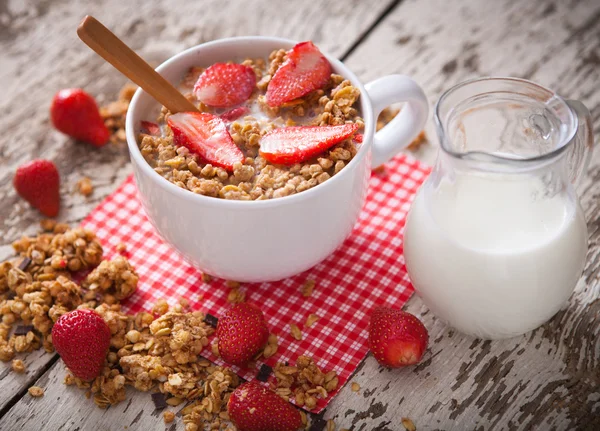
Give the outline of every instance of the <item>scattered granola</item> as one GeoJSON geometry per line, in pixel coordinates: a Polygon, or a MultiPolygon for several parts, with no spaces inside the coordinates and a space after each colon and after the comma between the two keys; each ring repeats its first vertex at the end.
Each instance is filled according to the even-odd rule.
{"type": "Polygon", "coordinates": [[[165,423],[169,423],[173,422],[175,418],[175,414],[173,412],[169,411],[165,411],[163,414],[163,418],[165,423]]]}
{"type": "Polygon", "coordinates": [[[43,222],[44,229],[52,229],[52,233],[43,233],[35,237],[24,237],[14,242],[13,247],[19,256],[15,259],[0,264],[0,315],[2,319],[0,326],[0,360],[7,361],[13,359],[16,353],[30,352],[43,346],[47,352],[52,352],[51,331],[53,324],[60,316],[81,306],[95,306],[97,302],[95,298],[87,302],[81,287],[71,280],[72,273],[94,267],[100,263],[102,256],[102,249],[92,232],[78,228],[74,229],[65,229],[65,225],[47,222],[43,222]],[[16,324],[18,329],[11,335],[11,331],[16,324]]]}
{"type": "Polygon", "coordinates": [[[126,244],[122,243],[117,244],[116,249],[117,252],[121,254],[125,254],[127,250],[127,248],[126,244]]]}
{"type": "Polygon", "coordinates": [[[334,421],[330,419],[331,420],[327,420],[326,427],[326,431],[335,431],[336,427],[335,423],[334,421]]]}
{"type": "MultiPolygon", "coordinates": [[[[397,108],[393,108],[389,107],[384,109],[380,114],[377,120],[376,130],[379,131],[392,120],[397,116],[401,109],[397,108]]],[[[424,130],[419,133],[419,134],[406,148],[410,151],[415,151],[422,145],[427,142],[427,137],[424,130]]],[[[375,169],[382,168],[380,167],[375,169]]]]}
{"type": "Polygon", "coordinates": [[[87,290],[84,296],[84,300],[91,300],[95,298],[99,301],[112,304],[125,299],[132,295],[136,291],[138,280],[138,275],[125,257],[121,256],[116,256],[112,261],[102,261],[86,278],[82,284],[82,288],[87,290]]]}
{"type": "Polygon", "coordinates": [[[29,394],[33,397],[37,398],[38,397],[42,397],[44,394],[44,389],[40,387],[37,386],[33,386],[28,389],[29,394]]]}
{"type": "Polygon", "coordinates": [[[421,146],[427,142],[428,142],[427,136],[424,130],[419,133],[419,134],[406,148],[410,151],[414,151],[418,150],[421,146]]]}
{"type": "Polygon", "coordinates": [[[361,388],[359,384],[355,382],[352,382],[351,385],[351,390],[354,392],[359,392],[361,388]]]}
{"type": "Polygon", "coordinates": [[[303,424],[305,429],[308,427],[308,419],[306,413],[304,411],[300,410],[301,419],[302,423],[303,424]]]}
{"type": "Polygon", "coordinates": [[[55,227],[57,226],[57,222],[55,220],[51,219],[42,219],[40,222],[40,226],[42,230],[46,232],[50,232],[54,231],[55,227]]]}
{"type": "Polygon", "coordinates": [[[245,292],[238,288],[234,288],[229,291],[227,298],[227,301],[232,304],[235,304],[240,303],[245,301],[245,292]]]}
{"type": "Polygon", "coordinates": [[[219,349],[218,348],[218,341],[216,340],[214,340],[212,344],[211,342],[211,350],[212,352],[215,356],[220,357],[219,349]]]}
{"type": "Polygon", "coordinates": [[[401,109],[397,108],[389,107],[382,110],[377,119],[376,127],[376,131],[380,130],[384,127],[397,116],[401,109]]]}
{"type": "Polygon", "coordinates": [[[278,338],[276,334],[271,333],[268,338],[267,344],[264,349],[262,353],[262,356],[266,359],[270,358],[271,357],[277,352],[278,348],[278,338]]]}
{"type": "Polygon", "coordinates": [[[100,113],[105,125],[110,130],[110,142],[114,144],[126,141],[125,126],[125,118],[129,104],[138,86],[131,84],[126,84],[120,91],[117,100],[101,107],[100,109],[100,113]]]}
{"type": "Polygon", "coordinates": [[[233,289],[236,289],[240,287],[240,283],[236,281],[228,280],[226,280],[225,283],[226,287],[233,289]]]}
{"type": "Polygon", "coordinates": [[[202,273],[202,275],[201,277],[203,282],[206,283],[210,283],[212,280],[212,276],[208,275],[210,274],[202,273]]]}
{"type": "Polygon", "coordinates": [[[385,166],[383,165],[381,165],[371,170],[375,173],[381,175],[385,174],[385,166]]]}
{"type": "MultiPolygon", "coordinates": [[[[171,308],[164,299],[157,302],[150,313],[125,314],[119,303],[135,291],[138,280],[136,272],[123,256],[116,256],[112,261],[102,261],[103,250],[92,232],[45,220],[42,225],[46,232],[34,237],[25,237],[12,244],[19,255],[15,260],[0,264],[0,360],[11,361],[17,352],[28,352],[43,346],[48,352],[53,350],[50,334],[53,324],[61,315],[78,308],[92,308],[106,321],[111,333],[110,348],[104,368],[98,377],[88,383],[68,373],[64,383],[84,389],[98,407],[105,408],[125,400],[127,385],[142,391],[157,391],[151,396],[158,409],[188,403],[181,411],[186,431],[206,429],[223,429],[228,426],[227,400],[240,381],[230,368],[213,365],[199,354],[209,345],[218,356],[217,344],[208,342],[218,322],[216,317],[189,309],[189,302],[183,298],[171,308]],[[72,274],[83,269],[92,269],[79,285],[72,280],[72,274]]],[[[266,381],[274,374],[271,384],[278,394],[287,399],[293,397],[297,403],[311,409],[339,385],[335,371],[322,372],[310,358],[301,355],[292,367],[279,363],[274,369],[263,364],[259,372],[260,380],[266,381]]],[[[270,333],[266,345],[257,357],[269,358],[278,351],[278,336],[270,333]]],[[[25,363],[19,359],[13,359],[12,368],[15,372],[25,372],[25,363]]],[[[35,386],[29,389],[31,396],[43,396],[43,389],[35,386]]],[[[165,411],[162,416],[167,424],[174,420],[175,413],[165,411]]],[[[239,285],[232,285],[232,292],[239,291],[239,285]]],[[[292,325],[293,331],[301,332],[297,325],[292,325]]],[[[318,317],[312,314],[306,322],[318,317]]]]}
{"type": "Polygon", "coordinates": [[[290,332],[293,338],[299,341],[302,340],[302,333],[299,328],[296,324],[290,324],[290,332]]]}
{"type": "Polygon", "coordinates": [[[401,420],[402,424],[407,431],[416,431],[416,427],[411,419],[404,417],[401,420]]]}
{"type": "Polygon", "coordinates": [[[14,372],[22,374],[23,373],[26,371],[26,366],[24,362],[22,360],[18,359],[14,359],[11,365],[14,372]]]}
{"type": "Polygon", "coordinates": [[[304,406],[310,410],[316,407],[318,398],[327,398],[328,394],[336,390],[339,383],[339,379],[335,371],[322,372],[314,362],[312,358],[303,355],[298,357],[295,366],[286,365],[278,362],[273,370],[277,381],[271,384],[277,393],[285,399],[292,397],[298,406],[304,406]]]}
{"type": "Polygon", "coordinates": [[[80,194],[86,197],[91,195],[93,191],[93,186],[90,178],[86,177],[84,177],[77,182],[77,189],[80,194]]]}
{"type": "Polygon", "coordinates": [[[310,328],[319,318],[319,316],[315,314],[310,314],[307,318],[305,324],[303,325],[307,328],[310,328]]]}
{"type": "Polygon", "coordinates": [[[102,374],[91,383],[84,382],[68,374],[64,383],[90,390],[96,404],[102,409],[125,400],[125,387],[129,385],[141,391],[158,390],[152,396],[157,409],[179,405],[185,402],[192,402],[181,411],[186,430],[199,430],[208,425],[216,429],[227,420],[225,409],[229,395],[239,383],[239,378],[228,368],[213,365],[198,354],[209,344],[208,337],[214,333],[214,328],[206,324],[204,314],[197,311],[186,312],[181,304],[165,309],[163,301],[155,306],[157,317],[145,312],[129,315],[122,312],[119,304],[102,304],[95,309],[105,320],[111,330],[111,348],[102,374]]]}
{"type": "Polygon", "coordinates": [[[315,287],[316,283],[313,279],[309,279],[307,280],[306,280],[301,289],[301,291],[302,295],[306,298],[311,296],[315,287]]]}

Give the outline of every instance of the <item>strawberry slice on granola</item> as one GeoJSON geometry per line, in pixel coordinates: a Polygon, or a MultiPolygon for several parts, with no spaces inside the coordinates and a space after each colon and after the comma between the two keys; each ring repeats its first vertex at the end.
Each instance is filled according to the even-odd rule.
{"type": "Polygon", "coordinates": [[[356,124],[345,124],[334,126],[298,126],[279,128],[273,130],[267,133],[261,138],[260,145],[260,153],[268,162],[279,164],[292,164],[305,161],[328,149],[334,145],[352,136],[360,127],[356,124]]]}
{"type": "Polygon", "coordinates": [[[161,134],[160,126],[158,124],[148,121],[141,121],[141,132],[152,136],[160,136],[161,134]]]}
{"type": "Polygon", "coordinates": [[[220,115],[221,119],[227,122],[231,122],[241,117],[250,113],[250,109],[249,108],[245,106],[240,106],[242,107],[237,107],[230,110],[220,115]]]}
{"type": "Polygon", "coordinates": [[[287,57],[285,61],[277,70],[269,83],[266,94],[266,99],[269,106],[274,107],[278,107],[285,103],[301,97],[313,91],[324,87],[328,82],[332,72],[330,63],[326,58],[311,41],[298,43],[287,53],[287,57]]]}
{"type": "Polygon", "coordinates": [[[211,107],[232,107],[240,104],[246,101],[250,96],[255,87],[256,81],[256,76],[252,68],[245,65],[229,63],[216,63],[206,69],[200,76],[194,87],[194,94],[198,100],[211,107]]]}
{"type": "Polygon", "coordinates": [[[184,146],[194,153],[199,155],[205,161],[215,166],[221,167],[232,172],[234,163],[239,162],[243,163],[244,159],[243,153],[236,145],[230,135],[223,120],[217,116],[207,113],[183,112],[169,116],[167,122],[173,133],[174,141],[176,145],[184,146]]]}

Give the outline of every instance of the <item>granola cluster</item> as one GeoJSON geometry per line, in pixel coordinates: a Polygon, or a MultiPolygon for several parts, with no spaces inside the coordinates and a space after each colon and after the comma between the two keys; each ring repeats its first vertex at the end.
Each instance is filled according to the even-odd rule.
{"type": "MultiPolygon", "coordinates": [[[[206,324],[204,313],[186,310],[186,301],[171,308],[162,300],[153,307],[153,313],[143,312],[131,316],[122,312],[119,304],[103,304],[95,308],[109,326],[111,333],[111,345],[103,372],[92,382],[85,382],[70,374],[65,377],[65,384],[88,389],[98,407],[105,408],[125,400],[125,386],[131,386],[141,391],[155,391],[154,395],[164,396],[165,407],[189,403],[181,412],[186,431],[196,431],[208,425],[214,429],[225,429],[228,419],[226,407],[230,394],[240,383],[238,376],[229,368],[215,365],[199,355],[209,343],[208,338],[214,333],[214,329],[206,324]]],[[[172,412],[165,412],[165,419],[173,421],[172,412]]]]}
{"type": "Polygon", "coordinates": [[[296,361],[296,365],[292,366],[277,362],[274,371],[276,382],[272,384],[274,390],[287,401],[292,396],[297,406],[305,406],[310,410],[316,407],[318,398],[327,398],[329,393],[336,390],[339,383],[339,379],[335,371],[323,372],[314,362],[313,358],[306,356],[299,356],[296,361]]]}
{"type": "MultiPolygon", "coordinates": [[[[259,142],[262,135],[277,127],[300,125],[338,125],[348,123],[364,124],[355,105],[360,95],[360,91],[340,75],[332,74],[326,87],[277,108],[268,106],[265,95],[268,83],[286,57],[286,50],[276,50],[271,53],[268,62],[263,59],[246,59],[243,64],[252,67],[257,77],[256,89],[248,103],[256,112],[230,124],[229,129],[232,138],[246,156],[244,163],[235,164],[232,173],[228,173],[225,169],[204,163],[186,148],[175,146],[171,132],[168,127],[164,127],[164,135],[159,137],[141,133],[139,139],[139,147],[146,160],[160,175],[180,187],[195,193],[213,197],[238,200],[262,200],[287,196],[315,187],[338,173],[357,153],[359,144],[351,139],[341,142],[319,156],[304,163],[287,166],[271,164],[259,155],[259,142]]],[[[183,79],[181,86],[183,93],[204,112],[219,113],[196,99],[191,91],[199,75],[203,72],[203,68],[193,67],[183,79]]],[[[163,125],[170,114],[164,107],[158,120],[163,125]]]]}
{"type": "MultiPolygon", "coordinates": [[[[112,302],[128,297],[136,290],[138,278],[135,272],[123,257],[116,262],[102,262],[103,251],[93,232],[79,228],[71,229],[66,225],[44,220],[42,227],[49,231],[34,237],[24,237],[14,242],[13,247],[19,255],[15,260],[0,263],[0,315],[2,319],[0,326],[0,360],[7,361],[13,359],[16,353],[30,352],[43,346],[46,351],[53,352],[51,333],[52,325],[64,314],[77,308],[94,308],[101,300],[113,298],[112,302]],[[98,267],[85,277],[81,286],[72,280],[73,274],[96,267],[98,267]],[[92,287],[105,294],[98,296],[92,287]]],[[[24,364],[18,360],[13,363],[13,369],[18,372],[24,371],[24,364]]]]}
{"type": "Polygon", "coordinates": [[[102,261],[86,278],[81,286],[88,291],[84,295],[84,300],[94,300],[110,304],[114,304],[118,301],[124,300],[133,294],[136,289],[138,281],[138,277],[135,271],[127,259],[122,256],[118,256],[110,261],[102,261]]]}
{"type": "MultiPolygon", "coordinates": [[[[102,260],[103,251],[93,232],[79,228],[70,229],[65,225],[46,220],[41,223],[46,232],[33,237],[24,237],[12,244],[19,257],[0,265],[0,361],[10,361],[13,372],[22,373],[26,371],[25,363],[14,355],[43,347],[49,352],[53,352],[51,328],[61,315],[78,308],[93,308],[108,325],[111,335],[110,347],[103,370],[97,378],[88,383],[67,372],[64,383],[84,389],[98,407],[105,408],[125,400],[128,385],[143,392],[151,392],[157,408],[186,404],[180,412],[186,431],[213,430],[233,430],[227,412],[227,403],[234,389],[241,383],[239,377],[228,367],[217,366],[201,356],[215,330],[215,318],[190,309],[188,301],[184,299],[171,308],[164,299],[157,302],[151,311],[128,314],[122,311],[120,301],[134,294],[139,278],[130,263],[121,255],[110,261],[102,260]],[[73,280],[75,274],[83,270],[89,271],[79,284],[73,280]]],[[[319,398],[324,398],[338,387],[338,376],[334,371],[322,372],[311,358],[300,355],[295,366],[279,363],[265,375],[265,382],[272,371],[275,375],[270,387],[287,400],[292,396],[298,406],[314,409],[319,398]]],[[[269,358],[278,352],[278,336],[270,334],[267,345],[255,358],[269,358]]],[[[28,390],[32,397],[43,397],[44,389],[34,386],[28,390]]],[[[166,424],[175,420],[175,414],[167,409],[162,416],[166,424]]],[[[229,281],[231,292],[239,291],[240,283],[229,281]]],[[[304,424],[308,426],[306,414],[301,412],[304,424]]],[[[327,429],[336,429],[332,422],[327,429]]]]}
{"type": "Polygon", "coordinates": [[[106,126],[110,132],[110,143],[117,143],[126,141],[125,122],[126,114],[131,100],[138,87],[132,84],[127,84],[121,89],[117,100],[100,107],[100,114],[106,126]]]}

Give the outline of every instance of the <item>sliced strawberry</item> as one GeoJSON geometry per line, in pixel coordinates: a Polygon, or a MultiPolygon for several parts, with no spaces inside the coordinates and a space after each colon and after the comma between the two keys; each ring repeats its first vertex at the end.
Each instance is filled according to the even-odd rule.
{"type": "Polygon", "coordinates": [[[250,111],[248,107],[242,106],[243,107],[238,107],[228,111],[220,115],[220,118],[225,121],[228,122],[234,121],[244,115],[248,114],[250,111]]]}
{"type": "Polygon", "coordinates": [[[354,142],[358,143],[362,143],[363,141],[363,134],[359,133],[356,133],[353,138],[354,142]]]}
{"type": "Polygon", "coordinates": [[[301,97],[312,91],[322,88],[328,83],[330,76],[332,72],[330,63],[314,44],[310,41],[297,44],[288,52],[286,61],[279,67],[269,83],[266,95],[266,99],[269,106],[276,107],[290,101],[301,97]]]}
{"type": "Polygon", "coordinates": [[[206,69],[198,79],[194,87],[194,93],[197,99],[209,106],[216,107],[230,107],[241,104],[249,98],[256,84],[256,75],[251,67],[239,64],[216,63],[206,69]]]}
{"type": "Polygon", "coordinates": [[[328,149],[332,146],[350,137],[360,127],[356,124],[346,124],[335,126],[299,126],[280,128],[275,129],[262,137],[260,143],[260,154],[267,160],[272,163],[283,164],[292,164],[305,161],[318,154],[328,149]]]}
{"type": "Polygon", "coordinates": [[[232,172],[234,163],[244,161],[244,156],[242,152],[234,143],[223,121],[217,116],[207,113],[184,112],[169,116],[167,122],[173,133],[175,144],[184,146],[201,157],[207,162],[226,169],[232,172]]]}
{"type": "Polygon", "coordinates": [[[141,121],[141,132],[149,135],[156,136],[160,136],[161,134],[160,126],[157,124],[152,122],[146,121],[141,121]]]}

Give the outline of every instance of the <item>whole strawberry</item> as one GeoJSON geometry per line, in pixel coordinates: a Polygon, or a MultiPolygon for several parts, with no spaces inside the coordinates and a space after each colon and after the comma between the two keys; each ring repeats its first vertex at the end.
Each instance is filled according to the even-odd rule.
{"type": "Polygon", "coordinates": [[[60,180],[58,171],[54,163],[48,160],[38,159],[26,163],[18,167],[13,180],[13,184],[18,194],[36,208],[44,215],[48,217],[54,217],[58,214],[60,206],[60,196],[59,192],[60,180]]]}
{"type": "Polygon", "coordinates": [[[239,431],[296,431],[302,427],[302,422],[300,414],[297,410],[273,391],[254,381],[239,386],[230,396],[227,406],[227,410],[230,418],[239,431]]]}
{"type": "Polygon", "coordinates": [[[64,89],[57,92],[52,101],[50,111],[52,123],[56,129],[78,140],[90,143],[95,146],[100,147],[107,143],[110,133],[106,126],[99,112],[98,107],[93,97],[81,89],[77,88],[71,89],[64,89]]]}
{"type": "Polygon", "coordinates": [[[428,343],[428,331],[417,317],[404,311],[385,307],[378,307],[371,314],[369,333],[369,347],[377,361],[382,365],[391,368],[396,368],[404,366],[417,364],[421,359],[428,343]]]}
{"type": "Polygon", "coordinates": [[[253,304],[247,303],[242,303],[234,305],[230,308],[219,318],[217,326],[218,347],[219,353],[223,360],[234,365],[243,365],[251,361],[256,354],[264,347],[268,340],[269,332],[264,316],[261,310],[253,304]]]}
{"type": "Polygon", "coordinates": [[[103,368],[105,359],[110,345],[111,334],[109,328],[100,315],[93,310],[87,309],[77,309],[61,316],[54,325],[52,329],[52,341],[55,348],[71,372],[77,377],[86,381],[92,380],[99,375],[103,368]]]}

